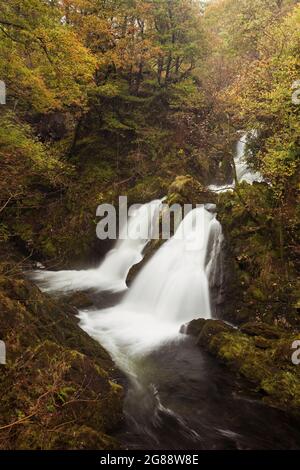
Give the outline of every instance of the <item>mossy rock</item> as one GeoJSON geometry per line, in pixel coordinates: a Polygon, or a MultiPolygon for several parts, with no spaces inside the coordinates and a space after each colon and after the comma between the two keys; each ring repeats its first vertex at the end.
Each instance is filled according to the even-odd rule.
{"type": "Polygon", "coordinates": [[[183,333],[196,337],[198,337],[200,334],[205,324],[206,320],[201,318],[197,319],[195,319],[191,321],[187,324],[182,326],[180,330],[182,334],[183,333]]]}
{"type": "Polygon", "coordinates": [[[148,176],[142,180],[137,182],[135,186],[131,188],[127,191],[128,202],[129,204],[146,203],[150,202],[151,200],[163,198],[167,194],[170,183],[168,179],[163,178],[156,176],[148,176]]]}
{"type": "Polygon", "coordinates": [[[87,293],[83,292],[76,292],[69,295],[64,296],[63,298],[64,302],[65,302],[69,305],[76,307],[76,309],[84,309],[92,306],[93,304],[92,300],[91,299],[87,293]]]}
{"type": "MultiPolygon", "coordinates": [[[[50,341],[46,341],[33,348],[28,348],[13,370],[9,369],[6,374],[6,382],[11,378],[16,382],[9,393],[5,396],[6,412],[2,418],[8,424],[20,420],[20,425],[15,424],[13,432],[18,448],[25,448],[31,442],[30,449],[42,448],[47,449],[55,448],[54,442],[58,436],[58,432],[51,433],[61,428],[64,434],[68,429],[68,424],[79,426],[86,426],[96,433],[105,434],[116,427],[119,423],[122,409],[121,399],[122,393],[121,387],[115,388],[109,379],[107,371],[103,369],[92,359],[76,351],[65,348],[50,341]]],[[[107,435],[107,441],[112,440],[107,435]]]]}
{"type": "Polygon", "coordinates": [[[250,336],[261,336],[265,338],[272,339],[278,339],[283,335],[283,331],[274,326],[261,322],[248,322],[250,323],[243,324],[240,329],[244,333],[250,336]]]}
{"type": "Polygon", "coordinates": [[[62,426],[56,430],[52,430],[50,436],[45,436],[41,431],[40,427],[36,425],[27,426],[17,438],[16,443],[16,448],[23,450],[33,449],[38,450],[83,450],[115,450],[119,449],[118,443],[109,436],[94,429],[84,425],[74,425],[70,424],[67,426],[62,426]]]}
{"type": "Polygon", "coordinates": [[[264,350],[269,348],[272,346],[272,342],[271,342],[267,339],[263,337],[259,336],[255,336],[254,341],[254,343],[256,347],[264,350]]]}
{"type": "Polygon", "coordinates": [[[123,379],[122,375],[116,368],[108,353],[79,327],[75,309],[63,301],[54,299],[43,293],[27,279],[2,276],[0,280],[0,328],[1,338],[6,342],[7,364],[1,367],[0,386],[3,391],[0,407],[1,420],[0,427],[8,426],[1,430],[0,449],[20,449],[95,448],[104,449],[121,447],[112,435],[122,423],[123,387],[116,382],[123,379]]]}
{"type": "Polygon", "coordinates": [[[222,225],[226,243],[226,253],[227,267],[226,272],[230,271],[230,282],[227,282],[227,296],[228,302],[225,302],[223,318],[238,323],[253,321],[260,321],[271,324],[280,324],[284,327],[300,329],[300,317],[297,311],[297,300],[299,296],[297,292],[297,265],[289,254],[292,243],[288,241],[288,231],[284,239],[284,260],[282,257],[279,238],[277,234],[279,229],[276,215],[274,211],[272,190],[268,185],[261,183],[250,185],[242,183],[239,187],[239,191],[218,194],[218,218],[222,225]],[[231,306],[226,308],[226,303],[231,306]]]}
{"type": "Polygon", "coordinates": [[[219,320],[204,320],[204,322],[200,331],[200,333],[197,339],[197,344],[203,346],[208,346],[215,337],[216,339],[218,335],[221,334],[233,331],[233,327],[230,326],[223,322],[219,320]]]}
{"type": "Polygon", "coordinates": [[[218,320],[195,320],[191,326],[191,334],[195,335],[196,326],[201,333],[197,336],[196,344],[214,356],[233,371],[247,379],[252,385],[254,391],[260,392],[260,397],[269,404],[288,411],[300,416],[300,367],[292,364],[292,343],[300,337],[295,333],[288,332],[276,327],[259,323],[250,323],[241,331],[230,326],[218,320]]]}
{"type": "Polygon", "coordinates": [[[216,196],[205,188],[200,182],[190,175],[181,175],[177,176],[170,186],[168,192],[167,201],[169,205],[178,204],[190,204],[194,205],[198,204],[213,203],[216,201],[216,196]]]}
{"type": "Polygon", "coordinates": [[[255,300],[259,301],[260,302],[266,302],[268,298],[268,297],[264,291],[263,293],[263,290],[257,287],[252,285],[253,286],[250,286],[248,290],[248,294],[255,300]]]}

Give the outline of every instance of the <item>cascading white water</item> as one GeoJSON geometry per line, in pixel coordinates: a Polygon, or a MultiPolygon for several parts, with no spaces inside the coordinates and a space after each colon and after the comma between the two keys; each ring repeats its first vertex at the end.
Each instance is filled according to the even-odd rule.
{"type": "MultiPolygon", "coordinates": [[[[263,177],[259,172],[255,172],[250,169],[248,164],[246,160],[246,149],[249,133],[244,133],[241,137],[237,143],[235,156],[234,159],[235,168],[237,180],[239,183],[243,181],[249,184],[253,184],[253,182],[263,182],[263,177]]],[[[235,187],[235,180],[231,184],[221,185],[211,185],[207,188],[214,192],[219,192],[219,193],[234,189],[235,187]]],[[[254,134],[254,131],[249,135],[254,134]]]]}
{"type": "Polygon", "coordinates": [[[110,250],[98,268],[85,270],[78,270],[46,271],[36,270],[31,276],[34,280],[38,282],[42,290],[50,292],[51,291],[63,292],[93,289],[99,291],[107,290],[114,292],[122,291],[126,289],[126,278],[131,267],[141,261],[143,257],[143,250],[151,238],[152,227],[162,202],[161,200],[154,200],[137,208],[130,216],[126,227],[123,227],[122,231],[128,231],[129,236],[125,236],[126,234],[118,240],[114,249],[110,250]]]}
{"type": "MultiPolygon", "coordinates": [[[[250,169],[247,162],[245,158],[247,142],[250,133],[245,133],[240,139],[237,144],[236,152],[235,163],[237,178],[238,182],[244,181],[250,184],[254,182],[259,182],[263,181],[262,175],[258,172],[255,172],[250,169]]],[[[252,136],[256,132],[252,131],[252,136]]]]}
{"type": "Polygon", "coordinates": [[[208,211],[203,206],[190,211],[179,226],[174,236],[163,244],[141,271],[121,303],[115,307],[103,310],[80,312],[81,326],[92,336],[99,341],[110,351],[121,366],[128,369],[128,358],[145,352],[163,341],[178,338],[179,329],[182,324],[194,318],[210,318],[211,314],[209,287],[209,278],[215,266],[212,258],[218,255],[221,227],[214,214],[208,211]]]}
{"type": "Polygon", "coordinates": [[[212,222],[215,220],[213,215],[202,207],[193,210],[187,215],[179,226],[174,236],[161,247],[137,277],[130,291],[124,300],[124,304],[129,308],[140,309],[165,319],[169,318],[181,322],[189,320],[195,313],[205,318],[210,317],[210,309],[208,279],[205,270],[206,251],[212,222]]]}
{"type": "Polygon", "coordinates": [[[209,282],[210,289],[211,288],[216,286],[220,286],[222,275],[223,266],[220,258],[222,251],[222,244],[224,239],[221,225],[215,217],[211,222],[210,227],[210,236],[207,250],[206,263],[206,272],[209,282]]]}

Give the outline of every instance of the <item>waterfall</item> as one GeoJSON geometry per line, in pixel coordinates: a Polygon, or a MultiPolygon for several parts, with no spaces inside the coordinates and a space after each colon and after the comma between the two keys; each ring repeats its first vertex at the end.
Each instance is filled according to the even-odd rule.
{"type": "Polygon", "coordinates": [[[122,367],[126,369],[126,360],[136,354],[140,354],[152,349],[159,343],[175,338],[179,339],[179,329],[181,325],[195,318],[211,318],[211,312],[209,284],[217,269],[215,261],[221,246],[221,227],[215,215],[201,206],[189,212],[178,227],[173,237],[166,241],[142,269],[134,281],[131,287],[119,305],[108,309],[80,312],[81,326],[91,335],[107,348],[122,367]]]}
{"type": "Polygon", "coordinates": [[[202,207],[193,210],[186,216],[179,226],[174,236],[170,239],[159,249],[138,276],[124,300],[125,304],[130,308],[139,309],[143,311],[149,311],[153,315],[171,319],[180,322],[191,319],[195,313],[204,318],[210,317],[210,309],[208,279],[205,269],[206,253],[210,231],[216,218],[202,207]]]}
{"type": "MultiPolygon", "coordinates": [[[[253,182],[263,182],[263,177],[259,172],[255,172],[250,169],[248,164],[246,160],[246,149],[247,143],[249,136],[254,135],[255,131],[248,133],[244,133],[238,141],[236,146],[236,150],[234,160],[236,174],[238,183],[244,181],[249,184],[253,184],[253,182]]],[[[219,193],[234,189],[235,185],[234,179],[231,184],[219,185],[209,185],[208,189],[214,192],[218,192],[219,193]]]]}
{"type": "Polygon", "coordinates": [[[118,292],[126,289],[126,278],[131,267],[141,261],[143,257],[143,251],[151,238],[152,227],[163,200],[154,200],[137,208],[129,218],[127,226],[123,227],[120,232],[121,236],[113,249],[108,252],[103,261],[98,268],[85,270],[66,270],[56,271],[36,270],[31,274],[31,278],[40,284],[41,290],[49,292],[53,291],[58,292],[64,292],[93,289],[97,291],[106,291],[118,292]],[[129,236],[125,236],[124,231],[128,231],[129,236]]]}
{"type": "MultiPolygon", "coordinates": [[[[136,354],[141,354],[161,343],[175,338],[180,339],[179,332],[181,325],[195,318],[210,318],[214,315],[213,300],[210,294],[218,286],[221,271],[219,262],[222,242],[222,230],[215,213],[215,205],[208,204],[199,206],[188,213],[180,223],[174,235],[161,246],[140,271],[121,301],[113,307],[97,310],[88,310],[79,312],[82,327],[109,350],[121,367],[126,368],[126,363],[136,354]]],[[[126,278],[131,267],[143,259],[143,251],[151,237],[157,214],[161,209],[162,200],[156,200],[142,206],[133,213],[128,221],[128,236],[120,237],[115,246],[106,256],[98,268],[86,270],[67,270],[55,272],[38,270],[33,275],[44,290],[65,292],[90,289],[115,292],[126,291],[126,278]]]]}
{"type": "Polygon", "coordinates": [[[263,181],[262,175],[258,172],[255,172],[250,169],[245,158],[246,152],[247,141],[249,136],[255,135],[255,130],[250,133],[245,133],[239,140],[237,144],[236,150],[235,163],[237,178],[238,182],[244,181],[250,184],[254,182],[259,182],[263,181]]]}

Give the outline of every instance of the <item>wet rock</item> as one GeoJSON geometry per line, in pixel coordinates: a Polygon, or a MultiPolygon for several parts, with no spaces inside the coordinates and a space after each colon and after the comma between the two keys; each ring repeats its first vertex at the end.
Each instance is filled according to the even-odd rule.
{"type": "Polygon", "coordinates": [[[259,322],[248,322],[240,327],[241,332],[242,332],[250,336],[262,336],[263,338],[276,339],[280,338],[282,335],[282,331],[281,331],[277,328],[274,326],[265,323],[259,322]]]}
{"type": "Polygon", "coordinates": [[[89,295],[83,292],[76,292],[72,294],[67,296],[63,298],[65,302],[78,309],[84,309],[92,306],[94,304],[89,296],[89,295]]]}
{"type": "Polygon", "coordinates": [[[217,211],[217,205],[212,203],[208,203],[204,205],[205,209],[210,212],[212,213],[216,213],[217,211]]]}
{"type": "Polygon", "coordinates": [[[292,359],[292,343],[299,338],[299,334],[278,329],[259,323],[244,324],[243,331],[236,329],[221,321],[209,320],[196,321],[191,325],[191,331],[194,336],[198,333],[196,344],[211,354],[219,361],[236,373],[247,379],[253,386],[254,390],[260,393],[260,397],[269,404],[288,411],[300,416],[300,367],[293,364],[292,359]]]}
{"type": "Polygon", "coordinates": [[[181,326],[180,331],[181,333],[193,336],[198,337],[201,332],[204,325],[206,321],[205,319],[199,318],[200,319],[195,319],[190,322],[186,324],[181,326]]]}

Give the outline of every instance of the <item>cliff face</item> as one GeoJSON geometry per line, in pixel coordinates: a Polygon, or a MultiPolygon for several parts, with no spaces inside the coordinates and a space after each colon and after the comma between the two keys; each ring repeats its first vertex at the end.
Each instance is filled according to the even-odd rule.
{"type": "Polygon", "coordinates": [[[107,449],[120,448],[113,434],[121,426],[123,389],[119,382],[121,378],[107,352],[78,326],[75,309],[42,293],[32,283],[20,276],[11,276],[7,273],[0,276],[0,338],[6,343],[7,365],[1,365],[0,384],[2,397],[0,403],[0,449],[107,449]]]}

